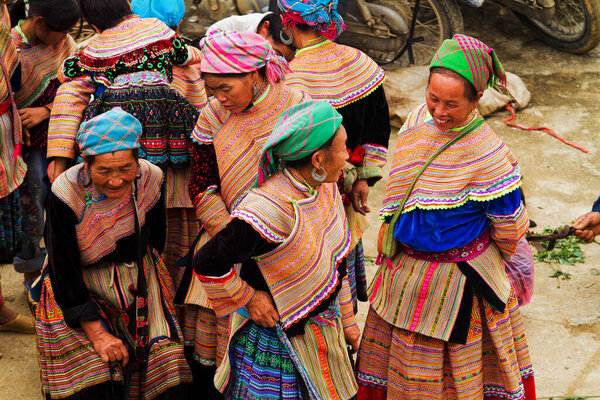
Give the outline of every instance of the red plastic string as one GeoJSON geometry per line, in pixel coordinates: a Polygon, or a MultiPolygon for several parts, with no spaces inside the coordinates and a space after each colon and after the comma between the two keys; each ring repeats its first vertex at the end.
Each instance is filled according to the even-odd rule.
{"type": "Polygon", "coordinates": [[[590,153],[587,149],[561,136],[551,129],[544,127],[524,127],[513,122],[511,122],[515,120],[515,112],[511,104],[507,104],[506,108],[512,115],[504,120],[505,124],[509,126],[524,130],[533,131],[542,131],[547,133],[553,136],[557,139],[564,143],[577,149],[585,153],[590,153]]]}

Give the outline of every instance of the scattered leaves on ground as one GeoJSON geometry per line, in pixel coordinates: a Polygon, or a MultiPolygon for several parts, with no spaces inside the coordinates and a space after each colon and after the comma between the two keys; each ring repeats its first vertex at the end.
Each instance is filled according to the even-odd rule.
{"type": "MultiPolygon", "coordinates": [[[[571,274],[561,269],[560,265],[574,265],[577,263],[585,263],[585,256],[580,246],[583,241],[573,235],[566,238],[557,240],[555,246],[552,250],[539,252],[533,255],[536,261],[548,263],[552,265],[554,273],[549,277],[566,280],[571,278],[571,274]]],[[[546,227],[543,234],[549,234],[554,233],[555,229],[546,227]]],[[[542,246],[547,246],[547,242],[541,242],[542,246]]]]}

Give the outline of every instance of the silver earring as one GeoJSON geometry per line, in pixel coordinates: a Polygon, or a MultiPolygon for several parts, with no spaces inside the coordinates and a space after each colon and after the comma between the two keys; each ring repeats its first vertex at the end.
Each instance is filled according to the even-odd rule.
{"type": "Polygon", "coordinates": [[[257,95],[259,90],[257,86],[257,82],[255,81],[254,80],[253,87],[253,96],[256,96],[257,95]]]}
{"type": "Polygon", "coordinates": [[[320,169],[323,171],[319,173],[316,167],[313,167],[311,174],[314,180],[318,182],[323,182],[326,180],[327,176],[327,171],[323,169],[325,168],[320,167],[320,169]]]}
{"type": "Polygon", "coordinates": [[[283,27],[279,34],[280,38],[280,39],[283,44],[288,46],[292,45],[293,41],[293,34],[290,32],[289,34],[285,34],[289,37],[285,38],[284,33],[283,27]]]}

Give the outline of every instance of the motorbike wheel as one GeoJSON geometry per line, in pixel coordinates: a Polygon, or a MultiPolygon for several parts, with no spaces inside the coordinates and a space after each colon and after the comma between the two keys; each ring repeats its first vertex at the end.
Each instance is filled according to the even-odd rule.
{"type": "Polygon", "coordinates": [[[549,25],[517,13],[517,17],[543,42],[559,50],[574,53],[584,53],[596,47],[600,42],[600,0],[555,0],[555,14],[549,25]]]}
{"type": "MultiPolygon", "coordinates": [[[[412,44],[413,57],[413,65],[427,65],[444,40],[463,30],[463,22],[461,12],[456,0],[420,0],[420,5],[416,20],[413,38],[423,38],[423,40],[412,44]]],[[[410,28],[414,12],[415,0],[371,0],[372,3],[387,7],[395,11],[405,19],[406,23],[410,28]]],[[[406,44],[408,36],[404,36],[400,46],[394,52],[385,52],[369,51],[368,54],[377,62],[384,65],[395,58],[406,44]]],[[[407,50],[402,56],[393,62],[393,67],[404,67],[411,64],[407,50]]]]}

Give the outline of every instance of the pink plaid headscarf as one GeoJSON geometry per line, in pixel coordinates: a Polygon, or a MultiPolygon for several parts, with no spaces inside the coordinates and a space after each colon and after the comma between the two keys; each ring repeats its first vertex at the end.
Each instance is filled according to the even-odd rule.
{"type": "Polygon", "coordinates": [[[283,81],[289,69],[287,61],[276,55],[268,41],[260,35],[252,32],[222,31],[217,31],[210,34],[201,41],[201,49],[202,53],[201,70],[204,73],[222,74],[227,73],[246,73],[255,71],[266,65],[266,78],[269,82],[276,83],[283,81]]]}

